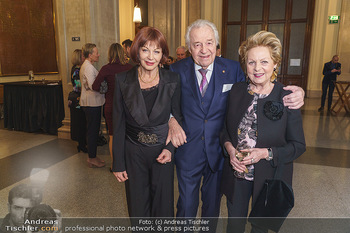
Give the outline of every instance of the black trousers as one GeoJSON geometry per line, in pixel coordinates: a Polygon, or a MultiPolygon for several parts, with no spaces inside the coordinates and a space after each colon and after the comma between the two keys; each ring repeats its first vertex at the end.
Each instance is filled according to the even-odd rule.
{"type": "MultiPolygon", "coordinates": [[[[253,182],[244,179],[236,178],[234,196],[232,202],[227,199],[228,217],[227,233],[244,233],[247,220],[249,203],[251,197],[253,192],[253,182]]],[[[256,226],[252,226],[251,233],[266,233],[269,232],[256,226]]]]}
{"type": "Polygon", "coordinates": [[[86,139],[86,126],[87,128],[86,117],[84,111],[80,108],[71,107],[70,110],[70,117],[71,123],[70,127],[71,139],[78,142],[79,146],[82,147],[86,147],[87,144],[86,139]]]}
{"type": "Polygon", "coordinates": [[[136,145],[128,140],[125,141],[126,170],[128,175],[128,179],[125,184],[129,215],[131,217],[174,217],[174,165],[173,161],[165,164],[161,164],[156,161],[164,146],[145,147],[147,146],[136,145]]]}
{"type": "Polygon", "coordinates": [[[101,106],[95,107],[89,107],[83,106],[85,107],[82,107],[85,113],[87,125],[87,135],[86,133],[87,140],[88,154],[89,158],[96,158],[97,150],[97,141],[99,134],[101,118],[101,106]]]}
{"type": "Polygon", "coordinates": [[[328,95],[328,110],[330,110],[331,109],[333,94],[335,86],[334,82],[325,77],[322,82],[322,92],[321,103],[321,107],[324,107],[327,93],[327,89],[329,88],[328,95]]]}

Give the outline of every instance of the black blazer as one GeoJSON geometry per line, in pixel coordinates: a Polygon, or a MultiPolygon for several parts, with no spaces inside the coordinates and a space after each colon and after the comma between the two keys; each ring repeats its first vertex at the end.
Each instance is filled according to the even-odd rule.
{"type": "MultiPolygon", "coordinates": [[[[257,108],[258,128],[257,132],[258,134],[256,148],[272,148],[274,159],[270,161],[263,159],[254,165],[255,167],[253,195],[253,205],[262,188],[265,180],[273,178],[277,166],[284,164],[282,179],[292,186],[293,165],[293,161],[301,155],[306,149],[304,135],[302,125],[302,119],[300,110],[292,110],[284,107],[282,117],[278,120],[271,120],[263,113],[264,104],[269,101],[278,101],[283,103],[282,98],[290,92],[283,90],[283,84],[276,82],[271,93],[265,98],[258,100],[257,108]]],[[[234,85],[231,90],[229,95],[225,126],[221,135],[221,142],[223,146],[226,141],[230,141],[236,148],[238,141],[237,135],[238,127],[246,111],[253,99],[253,95],[250,95],[247,90],[248,85],[245,81],[234,85]]],[[[235,181],[232,167],[227,157],[224,166],[221,190],[226,195],[228,199],[232,201],[234,191],[233,187],[235,181]]]]}
{"type": "MultiPolygon", "coordinates": [[[[125,148],[126,124],[139,127],[149,127],[161,125],[167,123],[170,117],[170,113],[174,116],[179,123],[181,123],[182,118],[180,106],[181,98],[180,78],[178,74],[164,69],[159,69],[159,77],[158,94],[149,117],[146,111],[146,107],[139,83],[138,76],[137,66],[136,66],[128,71],[116,75],[115,87],[113,101],[113,159],[113,171],[121,172],[126,170],[125,165],[125,157],[124,150],[125,148]]],[[[173,155],[174,148],[170,142],[167,147],[173,155]]]]}
{"type": "Polygon", "coordinates": [[[331,70],[336,69],[341,69],[341,63],[332,63],[332,61],[331,61],[324,64],[323,72],[324,78],[335,81],[337,77],[337,75],[339,75],[342,73],[340,72],[336,72],[332,73],[331,70]]]}

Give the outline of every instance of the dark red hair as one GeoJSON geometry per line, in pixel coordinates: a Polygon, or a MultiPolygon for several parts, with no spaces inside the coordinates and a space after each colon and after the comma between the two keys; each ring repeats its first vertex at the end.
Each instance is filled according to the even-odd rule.
{"type": "Polygon", "coordinates": [[[162,49],[162,58],[160,62],[160,63],[164,64],[166,62],[167,58],[169,55],[169,49],[167,44],[166,39],[162,33],[157,29],[153,27],[143,27],[137,34],[134,39],[130,49],[130,56],[133,61],[137,63],[140,63],[138,56],[140,48],[144,46],[147,42],[151,42],[155,43],[158,47],[162,49]]]}

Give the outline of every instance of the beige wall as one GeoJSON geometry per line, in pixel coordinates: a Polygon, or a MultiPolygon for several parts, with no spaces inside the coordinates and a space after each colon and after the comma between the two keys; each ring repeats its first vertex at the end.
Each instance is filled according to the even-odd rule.
{"type": "MultiPolygon", "coordinates": [[[[328,16],[333,15],[340,15],[341,9],[342,0],[316,0],[315,10],[312,33],[311,51],[310,58],[308,78],[307,93],[309,97],[320,97],[321,95],[322,81],[323,77],[322,72],[324,63],[330,61],[333,55],[338,53],[337,46],[338,42],[339,24],[328,24],[328,16]]],[[[350,37],[346,39],[349,41],[350,37]]]]}
{"type": "Polygon", "coordinates": [[[135,35],[135,25],[132,21],[133,19],[134,1],[132,0],[119,0],[119,15],[120,35],[120,43],[127,39],[129,39],[133,40],[133,39],[135,35]]]}
{"type": "Polygon", "coordinates": [[[220,39],[219,43],[221,44],[222,26],[222,8],[223,0],[201,0],[201,7],[202,5],[201,12],[201,18],[204,19],[208,20],[212,22],[216,25],[217,28],[219,33],[220,39]]]}
{"type": "Polygon", "coordinates": [[[180,4],[181,4],[179,0],[148,0],[148,25],[154,27],[158,28],[164,35],[166,37],[169,49],[170,55],[174,57],[176,48],[181,44],[180,40],[181,35],[180,28],[180,21],[178,15],[179,15],[176,10],[180,9],[180,4]]]}

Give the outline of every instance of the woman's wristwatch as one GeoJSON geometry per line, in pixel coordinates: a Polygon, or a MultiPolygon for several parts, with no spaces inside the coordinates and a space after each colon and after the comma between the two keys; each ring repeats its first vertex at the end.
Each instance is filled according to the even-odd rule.
{"type": "Polygon", "coordinates": [[[268,156],[265,158],[267,161],[271,161],[273,158],[273,152],[271,148],[267,148],[268,152],[268,156]]]}

